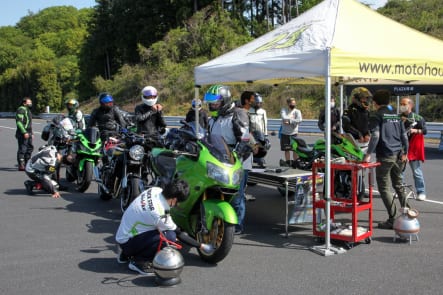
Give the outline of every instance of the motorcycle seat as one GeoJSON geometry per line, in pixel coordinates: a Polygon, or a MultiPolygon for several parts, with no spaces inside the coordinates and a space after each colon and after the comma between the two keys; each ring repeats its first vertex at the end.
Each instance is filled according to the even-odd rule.
{"type": "Polygon", "coordinates": [[[300,138],[296,137],[298,138],[292,138],[297,142],[298,146],[298,149],[304,153],[308,153],[312,152],[313,148],[307,145],[306,141],[304,139],[300,138]]]}

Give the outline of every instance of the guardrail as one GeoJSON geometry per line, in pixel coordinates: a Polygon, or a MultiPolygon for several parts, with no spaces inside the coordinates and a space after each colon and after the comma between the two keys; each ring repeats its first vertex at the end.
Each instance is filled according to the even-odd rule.
{"type": "MultiPolygon", "coordinates": [[[[324,133],[318,127],[318,120],[307,119],[302,121],[299,127],[299,133],[324,133]]],[[[439,123],[427,122],[427,126],[428,132],[425,137],[428,138],[440,139],[443,133],[443,123],[439,123]]],[[[281,124],[281,119],[268,119],[268,131],[274,132],[278,132],[281,124]]],[[[169,116],[164,118],[168,126],[180,126],[180,120],[185,118],[180,116],[169,116]]]]}
{"type": "MultiPolygon", "coordinates": [[[[435,122],[427,122],[427,126],[428,132],[425,137],[428,138],[441,139],[443,135],[443,123],[435,122]]],[[[322,133],[317,124],[318,120],[307,119],[309,120],[303,120],[299,127],[299,133],[322,133]]],[[[184,116],[165,116],[165,121],[168,126],[176,127],[181,125],[179,120],[184,119],[184,116]]],[[[268,131],[274,132],[278,132],[281,124],[281,119],[268,119],[268,131]]],[[[55,116],[60,114],[58,113],[42,113],[35,117],[45,120],[50,120],[55,116]]],[[[15,118],[15,113],[13,112],[0,112],[0,118],[15,118]]]]}

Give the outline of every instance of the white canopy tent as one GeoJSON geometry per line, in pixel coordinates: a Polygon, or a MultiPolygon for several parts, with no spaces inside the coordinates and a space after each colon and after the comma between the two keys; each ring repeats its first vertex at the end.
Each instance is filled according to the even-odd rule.
{"type": "MultiPolygon", "coordinates": [[[[443,41],[434,38],[403,25],[383,16],[355,0],[326,0],[284,25],[234,50],[195,68],[194,72],[196,85],[204,85],[220,83],[226,84],[251,83],[282,84],[287,83],[310,84],[325,84],[325,98],[331,98],[331,85],[337,82],[341,84],[363,84],[376,83],[404,85],[415,84],[443,84],[443,41]]],[[[330,113],[330,99],[325,99],[326,121],[326,144],[330,147],[330,113]]],[[[326,158],[325,180],[328,184],[330,177],[330,150],[327,148],[326,158]]],[[[334,254],[331,250],[328,223],[324,255],[334,254]]],[[[330,215],[330,187],[326,184],[327,215],[330,215]]]]}

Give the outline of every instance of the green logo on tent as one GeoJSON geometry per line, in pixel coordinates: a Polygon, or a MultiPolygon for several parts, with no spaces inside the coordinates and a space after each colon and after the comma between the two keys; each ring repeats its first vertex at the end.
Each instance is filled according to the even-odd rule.
{"type": "Polygon", "coordinates": [[[297,41],[302,33],[309,27],[307,26],[306,26],[294,32],[288,32],[277,35],[274,39],[267,43],[259,47],[250,53],[255,53],[272,50],[277,49],[281,49],[290,47],[294,46],[297,41]]]}

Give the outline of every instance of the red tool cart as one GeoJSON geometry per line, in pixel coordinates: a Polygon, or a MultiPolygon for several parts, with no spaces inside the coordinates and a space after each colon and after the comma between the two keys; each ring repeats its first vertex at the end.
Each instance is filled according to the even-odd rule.
{"type": "MultiPolygon", "coordinates": [[[[356,242],[364,241],[370,244],[373,231],[372,223],[373,219],[372,211],[373,189],[375,170],[374,168],[381,163],[358,163],[345,161],[344,163],[331,163],[331,175],[330,184],[331,188],[330,215],[330,240],[343,240],[348,248],[352,248],[356,242]],[[341,171],[351,171],[347,173],[350,188],[347,196],[339,193],[334,186],[336,176],[341,178],[344,173],[338,173],[341,171]],[[365,184],[367,191],[366,197],[359,201],[358,194],[358,186],[362,179],[365,184]],[[350,213],[350,226],[336,220],[349,220],[349,216],[342,214],[338,217],[338,213],[350,213]],[[361,220],[359,214],[367,213],[367,219],[361,220]],[[365,227],[359,226],[359,222],[365,220],[367,223],[365,227]]],[[[315,162],[312,169],[313,177],[313,194],[314,198],[313,207],[313,232],[314,236],[325,238],[326,221],[322,221],[322,214],[318,214],[325,210],[326,202],[323,191],[315,191],[319,188],[315,185],[316,175],[324,170],[325,166],[325,162],[315,162]]]]}

